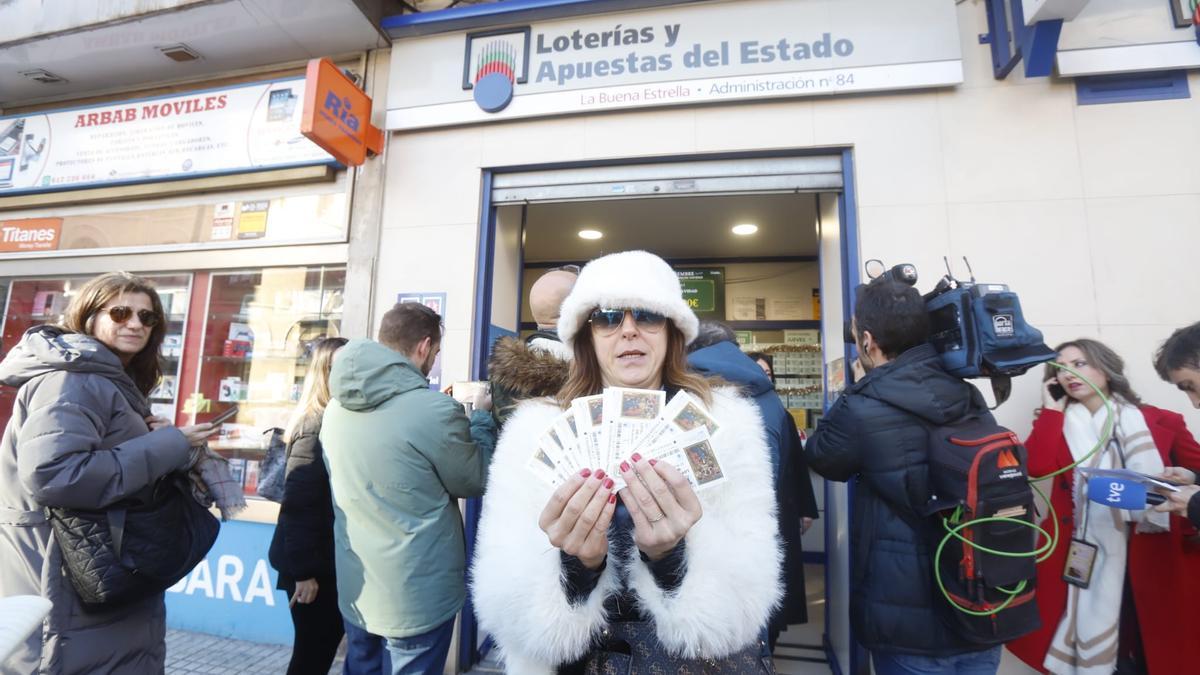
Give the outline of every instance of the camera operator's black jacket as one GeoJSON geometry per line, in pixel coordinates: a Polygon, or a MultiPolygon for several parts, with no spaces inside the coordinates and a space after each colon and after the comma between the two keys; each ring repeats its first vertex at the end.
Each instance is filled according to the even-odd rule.
{"type": "Polygon", "coordinates": [[[934,656],[944,656],[978,650],[980,646],[967,644],[946,627],[941,617],[950,609],[933,579],[932,544],[938,535],[930,520],[917,514],[930,497],[927,454],[929,430],[974,415],[990,415],[976,387],[946,373],[932,345],[922,345],[875,369],[847,389],[827,413],[805,447],[810,468],[829,479],[844,482],[856,476],[851,523],[851,571],[850,614],[857,640],[870,650],[934,656]]]}

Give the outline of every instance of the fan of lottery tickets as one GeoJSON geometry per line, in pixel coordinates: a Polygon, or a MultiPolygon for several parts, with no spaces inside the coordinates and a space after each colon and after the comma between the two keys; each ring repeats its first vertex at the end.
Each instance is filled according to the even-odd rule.
{"type": "Polygon", "coordinates": [[[664,391],[609,387],[602,394],[574,399],[571,404],[538,439],[528,466],[533,473],[549,485],[556,487],[584,469],[603,469],[615,482],[615,491],[625,487],[618,466],[636,452],[644,458],[667,462],[682,473],[696,491],[719,484],[726,479],[718,454],[710,439],[721,427],[697,398],[681,390],[668,403],[664,391]]]}

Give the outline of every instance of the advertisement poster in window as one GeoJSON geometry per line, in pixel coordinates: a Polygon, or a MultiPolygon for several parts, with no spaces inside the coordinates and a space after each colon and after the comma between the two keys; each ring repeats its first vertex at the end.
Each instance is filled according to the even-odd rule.
{"type": "MultiPolygon", "coordinates": [[[[430,308],[440,316],[444,326],[445,316],[446,292],[427,292],[425,293],[402,293],[398,295],[398,303],[418,302],[430,308]]],[[[441,391],[441,356],[439,352],[427,377],[431,391],[441,391]]]]}
{"type": "Polygon", "coordinates": [[[681,285],[684,300],[700,319],[725,320],[725,268],[690,268],[675,270],[681,285]]]}

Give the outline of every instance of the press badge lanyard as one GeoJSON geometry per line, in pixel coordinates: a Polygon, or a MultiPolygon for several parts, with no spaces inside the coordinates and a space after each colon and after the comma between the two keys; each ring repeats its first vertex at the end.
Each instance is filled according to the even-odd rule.
{"type": "MultiPolygon", "coordinates": [[[[1087,533],[1090,520],[1090,502],[1083,494],[1083,488],[1078,492],[1079,504],[1077,511],[1082,509],[1081,526],[1078,536],[1072,538],[1068,552],[1063,577],[1066,582],[1084,589],[1088,588],[1099,546],[1087,541],[1087,533]]],[[[1110,445],[1115,449],[1122,468],[1126,468],[1126,459],[1119,438],[1119,421],[1110,440],[1110,445]]]]}

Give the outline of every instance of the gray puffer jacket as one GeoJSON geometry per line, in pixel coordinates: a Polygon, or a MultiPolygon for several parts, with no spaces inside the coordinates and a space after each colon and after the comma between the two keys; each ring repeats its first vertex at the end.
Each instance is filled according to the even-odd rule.
{"type": "Polygon", "coordinates": [[[46,596],[54,605],[42,629],[0,667],[1,674],[162,673],[165,659],[165,609],[162,594],[134,604],[100,612],[85,612],[62,569],[61,554],[41,511],[45,505],[96,510],[128,497],[165,475],[186,466],[190,444],[180,431],[172,427],[149,431],[145,420],[150,408],[114,354],[96,339],[50,326],[32,327],[0,365],[0,383],[19,388],[10,421],[0,442],[0,596],[27,594],[46,596]]]}

